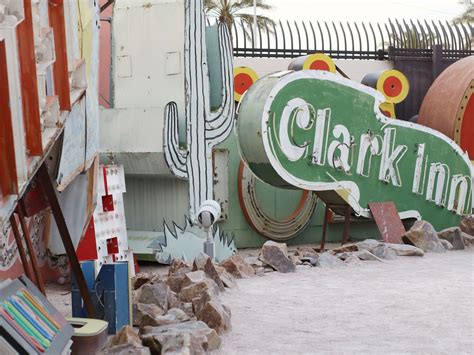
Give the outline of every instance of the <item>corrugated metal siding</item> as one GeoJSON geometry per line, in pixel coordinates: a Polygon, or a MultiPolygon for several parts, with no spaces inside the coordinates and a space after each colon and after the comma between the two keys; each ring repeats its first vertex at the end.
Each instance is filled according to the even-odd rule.
{"type": "Polygon", "coordinates": [[[128,229],[133,230],[162,231],[164,219],[169,224],[175,221],[179,226],[184,226],[184,215],[188,209],[189,200],[188,193],[187,181],[180,180],[172,178],[154,178],[134,177],[126,176],[126,185],[127,191],[124,195],[125,212],[128,229]]]}

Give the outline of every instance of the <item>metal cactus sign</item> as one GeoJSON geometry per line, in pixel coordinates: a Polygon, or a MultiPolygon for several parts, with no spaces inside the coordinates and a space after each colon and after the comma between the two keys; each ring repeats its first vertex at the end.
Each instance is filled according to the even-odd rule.
{"type": "Polygon", "coordinates": [[[380,112],[379,106],[385,100],[381,94],[372,89],[328,72],[316,71],[299,71],[273,74],[263,78],[252,86],[242,100],[239,111],[238,128],[239,141],[243,157],[252,171],[261,179],[276,186],[333,192],[346,201],[359,216],[371,217],[367,203],[381,201],[394,201],[402,218],[414,217],[427,219],[438,229],[458,224],[459,214],[470,213],[472,205],[473,168],[468,158],[454,142],[437,131],[404,121],[389,119],[380,112]]]}

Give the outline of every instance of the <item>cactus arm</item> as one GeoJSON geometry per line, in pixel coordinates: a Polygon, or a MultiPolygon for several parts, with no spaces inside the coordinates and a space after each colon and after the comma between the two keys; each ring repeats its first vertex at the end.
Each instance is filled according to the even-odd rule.
{"type": "Polygon", "coordinates": [[[165,160],[172,173],[178,177],[184,179],[188,179],[188,174],[186,166],[187,157],[187,153],[179,147],[178,117],[178,110],[176,102],[170,102],[165,106],[164,117],[163,147],[165,160]]]}
{"type": "Polygon", "coordinates": [[[221,70],[222,82],[222,103],[218,110],[210,113],[209,117],[206,122],[206,140],[212,142],[212,145],[216,145],[226,139],[230,133],[233,127],[234,100],[233,77],[232,46],[228,29],[226,24],[222,23],[219,26],[219,43],[221,70]]]}

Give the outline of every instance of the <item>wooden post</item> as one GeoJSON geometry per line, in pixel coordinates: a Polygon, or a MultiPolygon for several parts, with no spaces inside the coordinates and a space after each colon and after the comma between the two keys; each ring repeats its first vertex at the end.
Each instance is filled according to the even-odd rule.
{"type": "Polygon", "coordinates": [[[25,19],[18,25],[17,29],[20,65],[21,73],[21,89],[23,113],[25,125],[26,137],[26,143],[28,151],[28,155],[33,156],[40,156],[43,152],[42,143],[39,103],[34,40],[33,25],[31,5],[31,0],[23,0],[24,4],[25,19]]]}
{"type": "Polygon", "coordinates": [[[59,98],[60,109],[64,111],[71,111],[70,93],[68,67],[67,49],[65,23],[64,8],[63,0],[49,0],[49,15],[50,25],[53,29],[54,36],[56,60],[53,66],[55,91],[59,98]]]}
{"type": "Polygon", "coordinates": [[[39,290],[46,296],[43,279],[41,273],[39,269],[35,251],[32,244],[28,229],[25,222],[25,216],[20,206],[17,206],[16,212],[18,215],[20,223],[26,243],[31,262],[36,281],[35,283],[39,290]]]}
{"type": "Polygon", "coordinates": [[[322,237],[320,247],[320,251],[321,253],[324,252],[325,243],[327,230],[328,219],[329,213],[330,211],[328,206],[326,205],[325,209],[323,225],[322,233],[322,237]]]}
{"type": "Polygon", "coordinates": [[[32,280],[32,276],[30,271],[28,262],[25,250],[23,244],[15,217],[16,216],[12,213],[10,217],[10,222],[12,230],[18,249],[23,268],[27,277],[32,280]]]}
{"type": "Polygon", "coordinates": [[[60,205],[50,177],[46,163],[43,163],[38,171],[38,179],[46,195],[52,211],[57,227],[70,262],[71,268],[77,282],[85,308],[89,318],[95,318],[95,312],[86,282],[76,254],[60,205]]]}
{"type": "Polygon", "coordinates": [[[12,117],[10,107],[10,102],[9,85],[7,67],[5,41],[0,39],[0,191],[2,196],[14,195],[18,193],[17,175],[15,161],[15,154],[13,138],[12,117]]]}

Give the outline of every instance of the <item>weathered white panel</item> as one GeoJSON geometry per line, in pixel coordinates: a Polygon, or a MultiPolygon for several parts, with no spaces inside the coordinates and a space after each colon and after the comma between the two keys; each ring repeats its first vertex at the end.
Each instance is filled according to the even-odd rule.
{"type": "Polygon", "coordinates": [[[92,28],[92,50],[90,68],[90,76],[88,79],[88,88],[86,92],[86,155],[85,170],[89,169],[94,159],[98,155],[99,147],[99,101],[97,93],[98,93],[99,81],[99,50],[100,28],[100,24],[99,3],[94,0],[92,2],[96,6],[95,8],[91,6],[93,11],[91,24],[92,28]]]}
{"type": "Polygon", "coordinates": [[[128,108],[116,109],[105,109],[101,108],[100,115],[100,152],[163,152],[163,139],[162,135],[163,129],[163,116],[164,106],[159,107],[128,108]]]}
{"type": "MultiPolygon", "coordinates": [[[[177,62],[177,57],[183,58],[184,40],[184,5],[183,0],[166,1],[162,0],[115,0],[112,29],[113,53],[112,64],[113,68],[114,102],[114,108],[155,107],[160,107],[160,114],[156,115],[154,120],[162,120],[163,115],[162,109],[168,102],[173,101],[177,102],[179,107],[184,107],[184,94],[183,85],[184,81],[182,61],[177,62]],[[174,53],[171,58],[166,59],[168,53],[174,53]],[[168,75],[166,70],[171,70],[174,75],[168,75]]],[[[144,125],[138,119],[134,119],[134,125],[144,125]]],[[[156,132],[149,131],[152,135],[157,136],[156,132]]]]}
{"type": "Polygon", "coordinates": [[[61,156],[57,178],[58,186],[59,191],[63,190],[84,168],[85,156],[85,141],[86,137],[85,116],[85,99],[83,99],[73,107],[65,123],[64,134],[61,156]]]}
{"type": "MultiPolygon", "coordinates": [[[[81,174],[74,179],[68,186],[67,188],[58,195],[59,202],[64,215],[67,226],[70,233],[73,244],[76,247],[82,237],[83,229],[86,224],[87,199],[88,194],[84,192],[87,191],[88,181],[89,174],[81,174]]],[[[53,222],[51,228],[51,234],[48,240],[48,248],[53,255],[65,254],[65,250],[55,222],[53,222]]]]}

